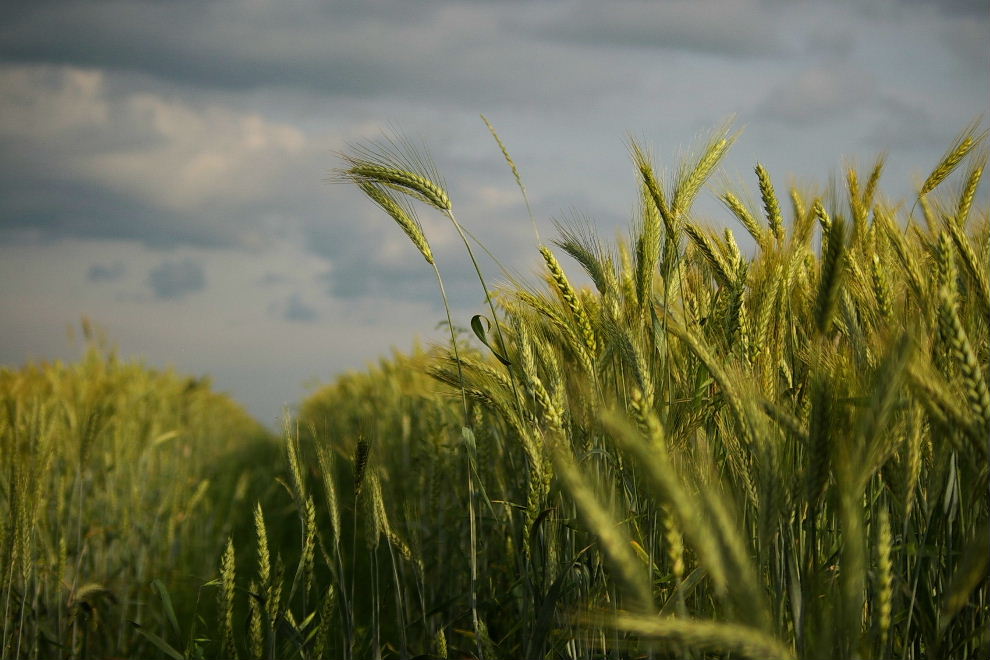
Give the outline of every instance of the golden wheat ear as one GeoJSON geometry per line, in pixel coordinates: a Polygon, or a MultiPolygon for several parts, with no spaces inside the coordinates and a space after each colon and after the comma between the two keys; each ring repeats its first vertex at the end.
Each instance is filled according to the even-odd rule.
{"type": "Polygon", "coordinates": [[[731,133],[731,120],[729,120],[711,133],[704,147],[695,161],[691,164],[686,160],[682,162],[678,175],[671,208],[675,223],[682,214],[687,214],[696,196],[718,165],[738,136],[738,133],[731,133]]]}
{"type": "Polygon", "coordinates": [[[956,168],[962,161],[976,146],[982,142],[987,135],[986,131],[977,133],[981,122],[977,120],[972,123],[960,133],[922,185],[919,191],[919,196],[924,196],[940,185],[956,168]]]}

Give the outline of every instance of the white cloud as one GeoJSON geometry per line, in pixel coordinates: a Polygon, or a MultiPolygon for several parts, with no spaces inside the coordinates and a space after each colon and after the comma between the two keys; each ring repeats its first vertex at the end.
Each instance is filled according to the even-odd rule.
{"type": "Polygon", "coordinates": [[[159,90],[111,85],[105,72],[69,67],[0,64],[0,167],[7,175],[0,183],[0,227],[27,229],[49,235],[129,237],[156,243],[192,243],[222,245],[263,245],[286,221],[295,222],[315,206],[330,146],[340,142],[333,132],[324,130],[316,140],[300,128],[253,111],[210,100],[193,100],[159,90]]]}
{"type": "Polygon", "coordinates": [[[159,207],[191,213],[208,204],[230,205],[247,203],[268,197],[279,183],[289,162],[303,156],[306,148],[306,137],[296,127],[269,121],[255,114],[243,114],[219,107],[193,108],[178,101],[167,100],[153,94],[141,93],[119,100],[116,110],[134,129],[155,138],[153,145],[143,149],[122,148],[81,157],[83,172],[110,187],[140,194],[143,198],[159,207]]]}
{"type": "Polygon", "coordinates": [[[69,138],[77,131],[107,126],[110,114],[105,95],[104,75],[100,71],[71,68],[8,66],[0,68],[0,118],[0,135],[5,139],[38,140],[54,141],[69,138]]]}
{"type": "Polygon", "coordinates": [[[0,137],[26,146],[25,151],[36,149],[74,176],[138,198],[159,208],[195,213],[206,204],[241,204],[265,198],[278,183],[289,161],[305,156],[308,139],[298,128],[269,120],[256,114],[239,112],[215,105],[200,107],[144,91],[114,97],[108,92],[103,72],[69,67],[18,67],[0,69],[0,84],[5,92],[0,98],[0,137]]]}

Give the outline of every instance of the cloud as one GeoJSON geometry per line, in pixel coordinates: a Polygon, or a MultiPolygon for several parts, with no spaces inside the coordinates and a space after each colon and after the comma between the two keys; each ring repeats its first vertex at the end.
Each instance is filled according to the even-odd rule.
{"type": "Polygon", "coordinates": [[[930,113],[921,107],[891,95],[887,95],[879,101],[878,105],[882,108],[882,119],[876,121],[866,137],[866,141],[871,145],[880,149],[903,148],[910,149],[927,148],[936,153],[939,148],[944,148],[949,142],[952,135],[945,130],[952,131],[953,127],[942,126],[940,132],[938,124],[930,113]]]}
{"type": "Polygon", "coordinates": [[[757,57],[778,55],[786,50],[769,14],[760,3],[744,0],[728,0],[719,2],[716,9],[712,4],[690,0],[675,0],[661,3],[647,0],[604,3],[591,1],[578,3],[562,16],[558,13],[551,14],[541,28],[554,37],[573,42],[614,47],[642,47],[729,56],[757,57]]]}
{"type": "Polygon", "coordinates": [[[255,112],[237,111],[216,103],[182,101],[146,90],[122,91],[103,72],[71,67],[29,66],[0,66],[0,172],[0,229],[29,230],[43,237],[73,236],[135,239],[158,245],[190,244],[212,246],[257,245],[271,231],[271,218],[305,214],[312,206],[314,194],[299,194],[305,188],[315,188],[321,172],[319,160],[325,157],[325,143],[310,142],[302,131],[286,123],[270,120],[255,112]],[[296,172],[310,170],[312,178],[308,187],[296,172]]]}
{"type": "Polygon", "coordinates": [[[853,113],[867,105],[873,99],[876,90],[874,77],[868,72],[847,63],[820,64],[805,70],[773,87],[757,111],[758,115],[796,126],[807,126],[831,121],[853,113]]]}
{"type": "Polygon", "coordinates": [[[987,11],[986,3],[983,3],[983,20],[976,20],[972,17],[963,17],[948,22],[941,28],[940,35],[944,44],[961,62],[970,67],[981,75],[985,75],[990,61],[990,50],[986,47],[990,38],[990,20],[986,20],[990,15],[987,11]]]}
{"type": "MultiPolygon", "coordinates": [[[[334,161],[327,142],[340,143],[333,133],[314,140],[296,126],[212,101],[169,95],[102,72],[76,67],[0,66],[0,86],[11,93],[0,96],[0,204],[0,242],[22,234],[35,240],[54,241],[70,237],[133,240],[150,246],[273,249],[283,241],[298,242],[333,266],[331,294],[353,300],[373,293],[388,297],[435,301],[433,275],[401,231],[356,192],[320,181],[334,161]]],[[[504,176],[498,153],[475,118],[472,131],[490,155],[479,159],[477,147],[465,150],[474,162],[469,170],[461,171],[464,148],[453,135],[442,136],[438,147],[456,175],[450,185],[462,188],[458,200],[470,219],[476,209],[495,220],[505,213],[507,193],[491,186],[475,190],[473,181],[492,180],[492,171],[504,176]]],[[[465,262],[448,263],[443,267],[450,276],[451,299],[476,301],[471,275],[465,262]]],[[[446,219],[425,217],[435,249],[441,250],[456,239],[446,219]]],[[[340,131],[351,134],[377,133],[366,123],[348,123],[340,131]]]]}
{"type": "Polygon", "coordinates": [[[263,88],[291,88],[355,99],[399,95],[409,98],[459,100],[476,108],[476,103],[556,98],[563,92],[580,96],[615,79],[617,70],[590,57],[575,68],[574,52],[550,47],[521,28],[537,9],[518,4],[510,15],[498,4],[437,2],[389,3],[384,11],[381,3],[258,2],[205,6],[198,3],[162,3],[151,0],[103,0],[84,4],[44,2],[13,13],[0,30],[0,57],[12,62],[66,64],[137,73],[206,89],[241,90],[263,88]]]}
{"type": "Polygon", "coordinates": [[[303,302],[299,294],[295,293],[290,296],[285,305],[283,318],[288,321],[309,323],[314,322],[319,318],[317,310],[313,307],[303,302]]]}
{"type": "Polygon", "coordinates": [[[279,285],[286,283],[287,279],[285,275],[276,272],[268,271],[255,282],[260,286],[269,287],[279,285]]]}
{"type": "Polygon", "coordinates": [[[111,282],[119,280],[126,273],[126,269],[123,263],[119,262],[114,262],[110,264],[94,264],[87,270],[87,279],[92,282],[111,282]]]}
{"type": "Polygon", "coordinates": [[[204,269],[201,263],[190,258],[177,261],[167,261],[163,262],[149,272],[148,283],[157,299],[167,300],[183,298],[187,295],[201,291],[206,287],[206,281],[204,269]]]}
{"type": "Polygon", "coordinates": [[[985,20],[989,18],[986,0],[901,0],[902,3],[908,6],[925,8],[933,7],[946,14],[953,15],[962,15],[972,18],[981,18],[985,20]]]}

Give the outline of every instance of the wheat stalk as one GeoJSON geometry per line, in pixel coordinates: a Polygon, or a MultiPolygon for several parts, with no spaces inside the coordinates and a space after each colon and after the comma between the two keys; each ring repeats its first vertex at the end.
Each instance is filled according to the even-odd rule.
{"type": "Polygon", "coordinates": [[[554,463],[558,476],[583,517],[601,545],[604,553],[612,562],[617,572],[632,596],[637,608],[647,611],[653,611],[654,607],[648,579],[643,574],[643,566],[634,553],[628,537],[619,527],[612,516],[600,503],[593,488],[587,481],[568,452],[561,447],[553,452],[554,463]]]}

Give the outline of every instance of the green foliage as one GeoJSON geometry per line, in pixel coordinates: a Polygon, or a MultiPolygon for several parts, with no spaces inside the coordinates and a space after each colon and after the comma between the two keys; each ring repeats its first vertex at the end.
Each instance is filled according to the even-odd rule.
{"type": "Polygon", "coordinates": [[[225,536],[236,531],[249,497],[270,480],[272,444],[267,433],[228,397],[213,392],[208,381],[186,378],[127,362],[93,344],[79,364],[35,364],[16,370],[0,370],[0,596],[3,635],[0,657],[157,657],[166,638],[180,649],[188,648],[177,621],[191,618],[199,587],[212,576],[225,536]]]}

